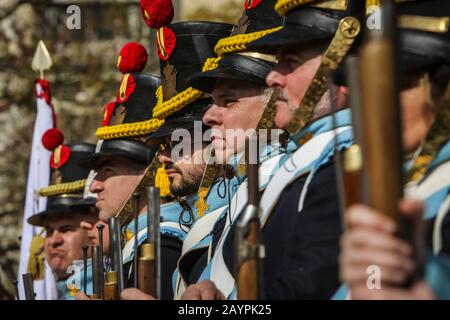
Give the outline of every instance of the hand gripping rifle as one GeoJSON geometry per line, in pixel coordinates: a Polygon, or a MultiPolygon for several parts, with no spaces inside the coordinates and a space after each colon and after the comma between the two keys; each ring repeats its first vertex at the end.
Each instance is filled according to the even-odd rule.
{"type": "Polygon", "coordinates": [[[259,186],[259,170],[257,146],[257,140],[254,135],[251,140],[247,139],[245,152],[248,183],[248,203],[245,210],[236,225],[235,242],[237,296],[241,300],[256,300],[261,299],[262,293],[262,260],[264,257],[264,247],[262,244],[262,238],[260,226],[260,212],[259,203],[260,199],[259,186]],[[252,159],[251,155],[256,155],[256,159],[252,159]],[[257,148],[250,148],[251,145],[257,148]]]}

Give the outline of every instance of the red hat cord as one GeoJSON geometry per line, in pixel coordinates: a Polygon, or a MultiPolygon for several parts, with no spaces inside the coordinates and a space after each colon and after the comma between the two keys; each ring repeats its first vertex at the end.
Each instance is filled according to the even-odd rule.
{"type": "Polygon", "coordinates": [[[103,120],[102,122],[103,126],[109,126],[114,110],[116,103],[117,102],[111,102],[107,104],[106,104],[104,108],[104,115],[103,120]]]}
{"type": "Polygon", "coordinates": [[[245,0],[245,8],[246,10],[250,10],[258,6],[263,0],[245,0]]]}
{"type": "Polygon", "coordinates": [[[176,44],[176,37],[174,33],[170,28],[166,27],[163,27],[158,30],[157,34],[158,56],[159,56],[161,60],[166,61],[169,59],[175,48],[176,44]]]}
{"type": "Polygon", "coordinates": [[[148,59],[148,55],[146,50],[141,44],[133,42],[129,42],[121,49],[117,64],[118,69],[124,74],[121,83],[117,97],[117,102],[122,103],[128,100],[129,96],[134,92],[136,85],[135,81],[131,73],[136,72],[140,72],[144,69],[148,59]]]}

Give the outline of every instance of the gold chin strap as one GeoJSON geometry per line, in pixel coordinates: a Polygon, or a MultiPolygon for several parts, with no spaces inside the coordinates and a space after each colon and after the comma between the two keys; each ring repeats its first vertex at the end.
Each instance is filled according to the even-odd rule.
{"type": "Polygon", "coordinates": [[[257,131],[259,131],[259,129],[270,129],[274,128],[274,120],[276,113],[276,107],[275,103],[278,97],[279,92],[278,90],[274,88],[270,88],[270,90],[271,90],[269,99],[264,110],[264,112],[257,126],[257,131]]]}
{"type": "Polygon", "coordinates": [[[406,183],[409,183],[420,180],[426,172],[433,159],[434,159],[441,146],[449,139],[450,133],[450,84],[449,84],[445,95],[444,102],[435,117],[435,120],[426,138],[421,151],[417,158],[416,158],[412,167],[408,175],[406,183]]]}
{"type": "Polygon", "coordinates": [[[350,49],[356,38],[360,33],[361,29],[361,25],[358,19],[351,16],[349,16],[342,19],[339,24],[338,28],[329,46],[323,56],[320,66],[305,95],[300,105],[294,112],[294,117],[288,126],[287,131],[292,134],[297,132],[300,130],[309,122],[315,108],[318,103],[328,88],[327,77],[329,71],[336,70],[350,49]]]}

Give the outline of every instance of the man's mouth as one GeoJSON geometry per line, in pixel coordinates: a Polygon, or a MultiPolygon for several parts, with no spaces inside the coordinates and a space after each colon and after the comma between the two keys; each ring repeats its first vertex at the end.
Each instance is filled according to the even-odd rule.
{"type": "Polygon", "coordinates": [[[64,251],[56,250],[52,250],[54,251],[49,251],[49,254],[50,258],[54,258],[61,257],[65,255],[65,252],[64,251]]]}
{"type": "Polygon", "coordinates": [[[170,176],[174,174],[181,174],[180,170],[179,170],[175,167],[172,165],[167,168],[166,169],[166,173],[169,177],[170,176]]]}

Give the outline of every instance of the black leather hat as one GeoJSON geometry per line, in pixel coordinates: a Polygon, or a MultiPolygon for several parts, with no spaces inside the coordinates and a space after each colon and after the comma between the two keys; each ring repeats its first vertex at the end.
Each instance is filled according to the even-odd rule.
{"type": "Polygon", "coordinates": [[[83,200],[83,192],[89,171],[78,166],[78,161],[93,154],[95,150],[95,145],[84,143],[75,143],[73,144],[63,145],[59,148],[55,149],[51,159],[51,182],[49,186],[38,191],[43,196],[47,196],[47,201],[46,210],[38,213],[32,216],[27,220],[31,225],[44,226],[46,218],[50,216],[74,213],[90,213],[95,204],[95,200],[83,200]]]}
{"type": "Polygon", "coordinates": [[[327,1],[314,0],[303,3],[295,1],[278,0],[275,8],[279,14],[285,17],[284,23],[282,29],[252,42],[248,45],[248,49],[257,51],[275,54],[280,47],[288,45],[295,45],[330,39],[331,40],[338,29],[341,19],[350,16],[356,17],[359,21],[363,21],[364,13],[365,1],[359,0],[351,0],[343,1],[341,0],[327,1]]]}
{"type": "Polygon", "coordinates": [[[246,50],[244,46],[239,43],[245,35],[257,38],[264,34],[269,30],[274,30],[282,25],[282,19],[274,10],[275,0],[256,0],[245,2],[245,11],[229,37],[220,41],[215,52],[223,57],[216,69],[196,74],[189,79],[190,86],[205,92],[211,93],[218,79],[242,80],[251,82],[265,87],[265,78],[275,65],[276,59],[273,55],[263,54],[246,50]],[[232,49],[228,48],[224,54],[220,49],[221,45],[220,42],[234,43],[238,44],[232,49]]]}
{"type": "Polygon", "coordinates": [[[208,95],[195,95],[189,96],[190,85],[186,80],[197,72],[201,71],[206,60],[214,57],[214,47],[221,38],[228,36],[232,29],[232,25],[223,23],[194,21],[190,21],[170,24],[164,27],[162,32],[159,33],[158,40],[158,46],[160,51],[165,51],[166,56],[160,55],[160,66],[162,79],[161,86],[161,102],[159,106],[164,107],[165,103],[172,101],[171,106],[175,112],[170,111],[161,116],[157,112],[158,105],[154,110],[154,118],[164,119],[164,123],[152,134],[151,138],[154,139],[169,135],[176,129],[191,129],[194,125],[194,121],[201,121],[203,115],[213,102],[208,95]],[[175,46],[165,50],[162,43],[167,43],[167,39],[163,39],[169,35],[175,40],[175,46]],[[181,97],[187,96],[186,100],[181,97]]]}
{"type": "Polygon", "coordinates": [[[136,43],[128,43],[121,50],[118,66],[124,75],[120,85],[115,103],[108,105],[104,113],[104,126],[97,129],[96,135],[100,140],[104,140],[97,152],[79,162],[84,168],[95,169],[98,160],[105,156],[124,156],[134,161],[149,164],[153,159],[157,149],[149,140],[151,133],[158,128],[162,121],[152,119],[152,111],[157,102],[156,92],[161,82],[160,78],[142,71],[147,60],[147,53],[141,45],[136,43]]]}

